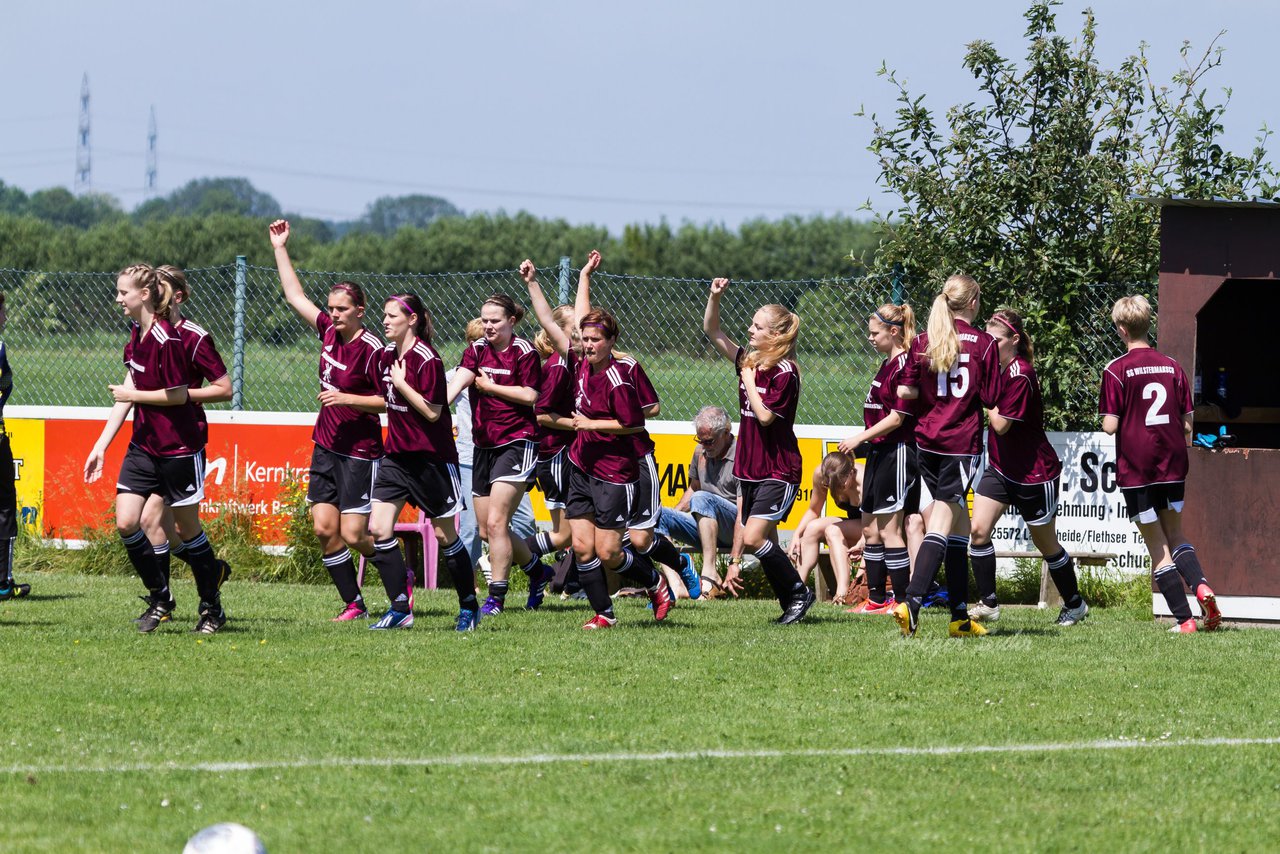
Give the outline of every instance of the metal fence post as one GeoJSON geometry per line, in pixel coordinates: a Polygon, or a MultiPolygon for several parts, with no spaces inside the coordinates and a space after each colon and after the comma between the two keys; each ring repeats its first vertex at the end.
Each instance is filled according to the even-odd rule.
{"type": "Polygon", "coordinates": [[[904,281],[905,275],[905,271],[901,264],[895,262],[892,268],[891,278],[892,290],[891,300],[894,304],[901,305],[906,302],[906,297],[904,281]]]}
{"type": "Polygon", "coordinates": [[[243,410],[243,385],[245,342],[245,317],[247,278],[246,256],[238,255],[236,260],[234,310],[234,342],[232,376],[233,397],[231,402],[233,411],[243,410]]]}
{"type": "Polygon", "coordinates": [[[566,304],[570,304],[572,300],[570,292],[571,280],[571,260],[570,256],[562,256],[560,260],[559,273],[559,295],[558,304],[562,305],[566,304]]]}

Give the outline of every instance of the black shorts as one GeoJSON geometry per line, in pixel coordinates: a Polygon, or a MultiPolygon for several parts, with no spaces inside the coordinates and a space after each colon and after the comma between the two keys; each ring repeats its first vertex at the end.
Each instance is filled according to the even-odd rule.
{"type": "MultiPolygon", "coordinates": [[[[17,536],[17,508],[16,485],[13,475],[14,471],[14,462],[8,434],[0,430],[0,538],[12,540],[17,536]]],[[[7,567],[0,567],[1,574],[7,567]]],[[[9,556],[12,560],[12,551],[9,556]]]]}
{"type": "Polygon", "coordinates": [[[639,476],[635,486],[634,499],[628,529],[652,529],[657,525],[662,509],[659,493],[659,478],[654,454],[650,453],[639,459],[639,476]]]}
{"type": "Polygon", "coordinates": [[[742,500],[742,520],[744,525],[749,518],[756,517],[779,522],[787,516],[798,494],[798,485],[774,479],[758,481],[740,480],[740,493],[742,500]]]}
{"type": "Polygon", "coordinates": [[[167,506],[178,507],[198,504],[204,497],[205,455],[203,450],[193,455],[173,457],[159,457],[151,455],[135,445],[130,444],[120,470],[116,487],[117,493],[127,493],[148,496],[152,494],[160,495],[167,506]]]}
{"type": "Polygon", "coordinates": [[[535,483],[537,462],[536,443],[530,440],[520,440],[513,443],[494,448],[475,447],[473,457],[472,494],[479,497],[489,497],[493,482],[507,482],[523,486],[526,491],[535,483]]]}
{"type": "Polygon", "coordinates": [[[544,496],[545,506],[549,509],[564,509],[568,498],[569,468],[567,449],[561,449],[552,458],[537,460],[537,482],[544,496]]]}
{"type": "Polygon", "coordinates": [[[982,455],[943,455],[920,449],[918,453],[918,465],[921,478],[932,499],[946,503],[959,504],[965,503],[967,494],[974,485],[981,468],[982,455]]]}
{"type": "Polygon", "coordinates": [[[310,504],[326,504],[336,506],[341,513],[368,514],[372,508],[372,492],[379,466],[379,461],[344,456],[317,445],[313,449],[307,498],[310,504]]]}
{"type": "Polygon", "coordinates": [[[976,493],[1005,505],[1015,507],[1028,526],[1039,526],[1052,523],[1056,515],[1060,483],[1060,477],[1052,481],[1036,484],[1023,484],[1011,481],[993,468],[987,468],[976,488],[976,493]]]}
{"type": "Polygon", "coordinates": [[[457,464],[442,462],[430,455],[419,453],[397,453],[386,456],[379,464],[372,494],[372,500],[391,503],[405,500],[423,512],[428,518],[437,519],[455,516],[461,509],[459,472],[457,464]]]}
{"type": "Polygon", "coordinates": [[[1185,480],[1168,483],[1147,485],[1141,487],[1121,488],[1129,519],[1147,524],[1157,521],[1157,511],[1170,509],[1182,513],[1185,490],[1185,480]]]}
{"type": "Polygon", "coordinates": [[[617,484],[601,480],[588,475],[571,462],[568,466],[569,472],[568,494],[565,510],[566,517],[570,519],[589,519],[597,528],[609,530],[621,530],[628,527],[636,484],[617,484]]]}
{"type": "Polygon", "coordinates": [[[884,515],[902,512],[908,515],[919,511],[920,491],[916,446],[904,443],[882,444],[871,445],[867,453],[863,479],[861,512],[870,515],[884,515]]]}

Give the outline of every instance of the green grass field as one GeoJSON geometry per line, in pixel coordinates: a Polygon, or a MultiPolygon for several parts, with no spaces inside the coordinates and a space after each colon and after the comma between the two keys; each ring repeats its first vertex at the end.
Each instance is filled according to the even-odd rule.
{"type": "Polygon", "coordinates": [[[598,634],[582,633],[583,603],[549,602],[541,613],[507,612],[468,636],[451,631],[455,600],[447,593],[421,593],[411,631],[372,634],[361,624],[332,624],[337,598],[328,587],[230,582],[224,595],[233,622],[211,639],[191,636],[193,589],[181,582],[177,620],[141,637],[129,621],[141,608],[133,580],[27,572],[34,596],[0,605],[0,647],[5,653],[0,851],[177,851],[195,829],[225,820],[256,828],[272,852],[396,850],[520,851],[827,850],[1265,850],[1280,834],[1275,798],[1278,744],[1187,744],[1188,740],[1274,738],[1280,722],[1280,635],[1259,629],[1175,637],[1129,611],[1099,609],[1083,626],[1058,631],[1045,611],[1009,609],[991,638],[963,641],[945,639],[945,614],[929,612],[918,639],[903,641],[888,618],[855,618],[824,604],[792,630],[770,625],[777,606],[765,601],[682,603],[661,626],[634,600],[620,603],[621,626],[598,634]]]}

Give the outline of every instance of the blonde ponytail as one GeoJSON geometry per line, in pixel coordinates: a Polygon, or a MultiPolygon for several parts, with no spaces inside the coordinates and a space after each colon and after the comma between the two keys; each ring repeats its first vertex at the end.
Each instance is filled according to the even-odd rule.
{"type": "Polygon", "coordinates": [[[747,353],[742,362],[745,366],[757,369],[768,369],[774,367],[785,359],[793,357],[800,326],[800,318],[780,304],[771,304],[760,307],[759,312],[765,314],[765,324],[770,334],[769,339],[760,347],[747,353]]]}
{"type": "Polygon", "coordinates": [[[939,374],[948,373],[955,364],[960,352],[960,344],[955,328],[955,314],[970,305],[979,295],[979,285],[972,277],[965,275],[953,275],[947,279],[941,292],[935,299],[931,308],[927,328],[929,338],[926,353],[932,372],[939,374]]]}

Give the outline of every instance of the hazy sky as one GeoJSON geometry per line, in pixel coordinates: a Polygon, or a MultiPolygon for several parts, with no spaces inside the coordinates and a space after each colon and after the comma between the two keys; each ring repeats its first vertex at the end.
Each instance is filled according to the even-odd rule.
{"type": "MultiPolygon", "coordinates": [[[[444,196],[466,211],[505,209],[609,226],[656,220],[737,223],[758,216],[843,212],[854,215],[868,198],[878,205],[875,161],[866,150],[871,124],[855,115],[860,106],[887,116],[893,110],[893,90],[876,72],[883,60],[938,110],[973,97],[973,82],[959,65],[967,41],[989,38],[1005,56],[1022,57],[1025,0],[895,3],[661,0],[624,3],[547,0],[539,2],[209,2],[6,0],[0,29],[0,179],[28,190],[73,183],[80,77],[88,72],[92,96],[92,184],[132,207],[142,200],[148,111],[155,106],[159,131],[159,182],[162,193],[202,176],[245,176],[291,211],[332,219],[356,218],[375,197],[419,192],[444,196]]],[[[1272,57],[1280,4],[1264,0],[1097,1],[1100,53],[1109,67],[1145,40],[1159,78],[1173,74],[1184,38],[1202,48],[1225,28],[1226,61],[1211,86],[1234,88],[1227,138],[1234,148],[1248,148],[1262,123],[1280,127],[1272,57]]],[[[1076,35],[1085,3],[1070,1],[1059,9],[1059,30],[1076,35]]]]}

